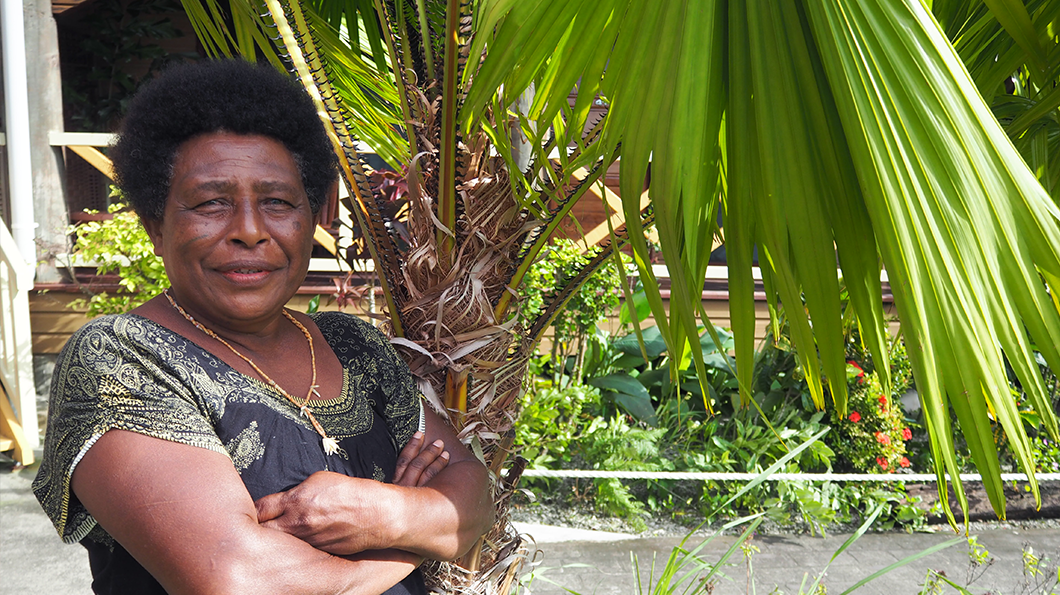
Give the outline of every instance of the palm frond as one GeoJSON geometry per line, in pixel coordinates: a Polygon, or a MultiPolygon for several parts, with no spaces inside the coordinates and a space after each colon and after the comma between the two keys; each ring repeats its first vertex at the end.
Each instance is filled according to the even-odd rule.
{"type": "MultiPolygon", "coordinates": [[[[404,117],[398,112],[399,97],[391,80],[384,55],[375,51],[363,52],[358,40],[360,31],[379,33],[378,19],[373,11],[366,11],[370,0],[348,0],[353,5],[345,5],[339,18],[331,8],[335,3],[319,0],[327,15],[317,14],[310,6],[303,10],[323,54],[327,56],[332,67],[331,81],[346,103],[347,110],[357,127],[358,136],[393,166],[402,163],[403,148],[407,143],[400,130],[404,117]]],[[[282,40],[276,39],[275,25],[268,12],[262,13],[261,6],[248,0],[234,0],[226,7],[217,0],[181,0],[193,28],[209,54],[215,57],[241,55],[252,61],[261,55],[280,70],[288,69],[283,60],[282,40]]]]}
{"type": "MultiPolygon", "coordinates": [[[[455,229],[457,218],[458,203],[456,194],[457,178],[457,155],[459,151],[456,120],[459,104],[463,95],[459,83],[462,47],[466,40],[462,39],[461,21],[470,10],[469,5],[461,0],[449,0],[445,13],[444,50],[440,81],[441,93],[440,135],[438,149],[438,174],[437,215],[444,228],[455,229]]],[[[446,234],[442,228],[438,230],[438,256],[443,267],[451,264],[456,243],[454,238],[446,234]]]]}
{"type": "MultiPolygon", "coordinates": [[[[598,250],[574,268],[558,283],[553,291],[544,299],[544,303],[533,324],[527,331],[522,342],[524,350],[537,345],[560,312],[570,300],[581,288],[589,277],[598,271],[614,258],[614,253],[630,241],[628,226],[624,225],[614,231],[613,235],[606,238],[597,246],[598,250]]],[[[647,207],[638,218],[638,222],[643,229],[649,227],[656,221],[651,207],[647,207]]]]}
{"type": "MultiPolygon", "coordinates": [[[[1042,379],[1025,364],[1033,360],[1027,330],[1037,345],[1056,345],[1059,320],[1035,269],[1056,270],[1060,240],[1057,209],[1004,135],[946,38],[918,3],[910,3],[898,10],[878,4],[839,3],[825,7],[811,6],[809,12],[854,161],[907,338],[916,337],[917,353],[911,355],[921,400],[932,424],[932,438],[944,452],[936,460],[941,481],[944,469],[952,478],[959,470],[952,455],[952,438],[948,433],[948,404],[956,413],[996,511],[1004,513],[995,444],[989,430],[989,415],[1003,426],[1023,469],[1033,472],[1026,435],[1012,401],[1003,369],[1007,357],[1032,394],[1039,393],[1042,379]],[[916,48],[903,56],[889,51],[893,47],[916,48]]],[[[1055,433],[1056,417],[1047,413],[1046,426],[1055,433]]]]}
{"type": "Polygon", "coordinates": [[[540,254],[561,223],[581,198],[606,171],[610,163],[602,158],[592,168],[585,177],[560,189],[547,189],[540,192],[543,197],[553,196],[552,205],[545,217],[535,226],[520,237],[521,248],[506,283],[508,290],[500,295],[495,305],[496,317],[504,319],[517,289],[534,261],[540,254]]]}
{"type": "Polygon", "coordinates": [[[356,207],[353,212],[365,234],[366,245],[376,264],[391,318],[390,322],[396,334],[401,335],[403,330],[395,281],[400,268],[397,251],[378,211],[376,199],[368,182],[340,99],[329,81],[325,67],[306,22],[305,16],[298,4],[279,0],[265,0],[269,9],[289,59],[301,81],[318,107],[326,129],[337,154],[341,155],[340,167],[350,195],[356,198],[356,207]]]}

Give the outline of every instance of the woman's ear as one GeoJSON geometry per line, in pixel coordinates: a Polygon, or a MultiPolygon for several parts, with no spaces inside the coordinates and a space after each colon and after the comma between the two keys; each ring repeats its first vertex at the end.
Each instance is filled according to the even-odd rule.
{"type": "Polygon", "coordinates": [[[154,220],[141,218],[141,222],[145,229],[153,245],[153,251],[156,256],[162,256],[162,224],[161,220],[154,220]]]}

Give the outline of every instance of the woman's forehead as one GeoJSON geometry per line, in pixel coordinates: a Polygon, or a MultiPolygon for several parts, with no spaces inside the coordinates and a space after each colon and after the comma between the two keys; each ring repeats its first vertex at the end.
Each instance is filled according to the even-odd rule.
{"type": "Polygon", "coordinates": [[[197,136],[187,141],[178,148],[173,163],[173,182],[177,183],[180,178],[191,176],[202,178],[199,183],[224,183],[232,175],[247,171],[254,171],[259,175],[268,174],[260,179],[266,184],[288,184],[296,182],[301,187],[301,172],[296,157],[280,142],[267,136],[255,135],[242,135],[220,132],[197,136]]]}

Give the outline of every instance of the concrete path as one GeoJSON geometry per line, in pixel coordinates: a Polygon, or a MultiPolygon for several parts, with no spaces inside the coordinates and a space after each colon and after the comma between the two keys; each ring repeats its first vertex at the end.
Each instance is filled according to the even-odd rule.
{"type": "MultiPolygon", "coordinates": [[[[585,595],[638,594],[629,552],[636,554],[645,591],[654,555],[660,568],[679,539],[669,538],[639,538],[627,535],[524,525],[522,531],[534,537],[540,550],[533,576],[526,577],[524,593],[539,595],[567,594],[567,589],[585,595]]],[[[90,593],[90,572],[83,548],[62,544],[30,492],[34,468],[12,473],[0,472],[0,595],[61,595],[90,593]]],[[[714,595],[769,593],[777,586],[785,594],[797,594],[804,575],[815,576],[847,538],[839,535],[826,538],[803,536],[757,536],[751,543],[761,551],[753,555],[755,590],[749,590],[742,552],[738,551],[713,590],[714,595]]],[[[1056,561],[1060,556],[1060,529],[1023,529],[1002,526],[979,534],[979,541],[991,554],[995,561],[969,589],[973,594],[1042,594],[1050,591],[1024,588],[1023,551],[1029,545],[1035,554],[1048,556],[1049,573],[1056,580],[1056,561]]],[[[837,595],[863,577],[906,556],[917,553],[952,537],[948,534],[866,534],[832,564],[824,578],[828,594],[837,595]]],[[[901,595],[918,593],[929,568],[942,570],[959,585],[964,585],[969,564],[966,545],[960,544],[899,569],[855,591],[860,595],[901,595]]],[[[717,561],[733,542],[733,537],[719,537],[699,554],[707,562],[717,561]]]]}
{"type": "MultiPolygon", "coordinates": [[[[669,538],[631,538],[589,543],[582,541],[554,541],[554,536],[544,531],[538,541],[539,562],[528,588],[533,595],[557,595],[575,592],[584,595],[597,595],[650,593],[649,582],[654,557],[657,576],[679,539],[669,538]],[[632,556],[636,556],[643,591],[638,591],[632,556]]],[[[849,536],[832,534],[827,537],[758,535],[750,543],[759,550],[752,557],[754,587],[750,586],[743,554],[739,549],[720,570],[725,575],[717,578],[712,595],[733,595],[781,593],[791,595],[800,593],[800,585],[809,586],[849,536]]],[[[1039,566],[1044,571],[1039,583],[1051,575],[1050,587],[1057,581],[1057,560],[1060,556],[1060,529],[1024,529],[1008,526],[978,533],[978,542],[989,551],[994,563],[976,573],[980,576],[966,588],[976,595],[1050,594],[1055,590],[1033,588],[1035,582],[1024,575],[1023,550],[1028,546],[1034,554],[1050,558],[1039,566]]],[[[831,563],[822,581],[830,595],[838,595],[873,572],[955,537],[948,529],[936,534],[865,534],[831,563]]],[[[919,593],[929,569],[939,570],[961,587],[967,585],[970,566],[967,543],[962,542],[897,569],[856,589],[857,595],[902,595],[919,593]]],[[[717,537],[698,554],[706,563],[716,563],[735,542],[735,537],[717,537]]],[[[689,540],[685,548],[698,547],[703,538],[689,540]]],[[[520,530],[534,537],[536,529],[531,526],[520,530]]],[[[939,593],[958,593],[954,588],[947,587],[939,593]]]]}
{"type": "Polygon", "coordinates": [[[0,470],[0,595],[48,595],[91,594],[91,577],[87,555],[80,545],[64,545],[55,530],[30,491],[30,486],[36,471],[36,466],[13,473],[0,470]]]}

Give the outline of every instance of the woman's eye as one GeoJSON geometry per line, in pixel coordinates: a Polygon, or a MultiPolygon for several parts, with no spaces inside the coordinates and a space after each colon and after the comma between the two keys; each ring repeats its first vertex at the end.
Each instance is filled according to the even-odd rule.
{"type": "Polygon", "coordinates": [[[202,209],[210,209],[217,208],[223,206],[223,201],[220,199],[211,199],[200,202],[195,208],[202,209]]]}

